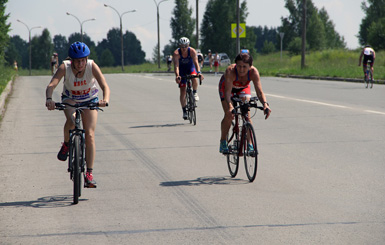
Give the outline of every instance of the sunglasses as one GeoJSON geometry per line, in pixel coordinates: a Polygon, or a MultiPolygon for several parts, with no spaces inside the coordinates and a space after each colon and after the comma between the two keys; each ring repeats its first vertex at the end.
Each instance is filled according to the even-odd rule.
{"type": "Polygon", "coordinates": [[[181,48],[188,48],[188,46],[181,46],[181,48]]]}
{"type": "Polygon", "coordinates": [[[247,49],[242,49],[240,53],[247,53],[248,55],[249,51],[248,49],[247,49]]]}

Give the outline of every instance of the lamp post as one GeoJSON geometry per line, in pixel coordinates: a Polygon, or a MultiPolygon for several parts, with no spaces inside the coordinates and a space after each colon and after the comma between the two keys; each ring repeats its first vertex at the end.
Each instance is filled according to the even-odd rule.
{"type": "Polygon", "coordinates": [[[80,25],[81,41],[82,43],[83,41],[83,23],[87,22],[88,21],[93,21],[97,19],[94,18],[85,20],[81,22],[76,16],[68,12],[66,12],[67,15],[71,15],[72,16],[78,21],[80,25]]]}
{"type": "Polygon", "coordinates": [[[154,0],[155,3],[157,8],[157,28],[158,44],[158,48],[157,46],[158,53],[157,57],[158,63],[158,69],[160,69],[160,33],[159,28],[160,30],[159,25],[159,6],[162,2],[167,1],[169,0],[162,0],[158,2],[158,3],[154,0]]]}
{"type": "Polygon", "coordinates": [[[280,34],[281,43],[279,44],[281,44],[280,47],[281,51],[280,49],[281,53],[280,57],[282,61],[282,56],[283,42],[284,33],[282,31],[280,34]]]}
{"type": "Polygon", "coordinates": [[[124,12],[121,14],[113,7],[109,5],[105,4],[104,5],[105,7],[109,7],[113,9],[118,15],[120,20],[120,30],[121,46],[121,67],[123,72],[124,70],[124,58],[123,43],[123,39],[122,22],[122,16],[127,13],[136,12],[136,9],[124,12]]]}
{"type": "Polygon", "coordinates": [[[17,21],[25,25],[28,30],[29,34],[29,75],[31,75],[31,31],[34,29],[38,28],[42,28],[41,26],[37,26],[30,28],[29,29],[28,25],[18,19],[17,20],[17,21]]]}

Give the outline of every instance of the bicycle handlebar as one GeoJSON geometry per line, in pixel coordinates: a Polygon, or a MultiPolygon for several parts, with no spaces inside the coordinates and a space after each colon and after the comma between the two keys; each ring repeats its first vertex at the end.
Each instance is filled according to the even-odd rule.
{"type": "Polygon", "coordinates": [[[199,78],[199,82],[201,86],[202,84],[201,76],[199,75],[191,74],[193,75],[186,75],[180,78],[185,79],[199,78]]]}
{"type": "MultiPolygon", "coordinates": [[[[63,110],[67,108],[68,107],[70,107],[78,109],[85,109],[98,110],[102,111],[104,110],[99,107],[99,102],[94,103],[96,102],[86,103],[87,104],[81,103],[71,104],[64,102],[60,103],[55,103],[55,109],[59,110],[63,110]]],[[[105,105],[108,106],[108,103],[105,105]]]]}
{"type": "MultiPolygon", "coordinates": [[[[249,101],[244,101],[238,97],[232,97],[232,101],[237,102],[241,103],[240,104],[239,106],[235,106],[233,110],[232,109],[232,114],[241,114],[243,110],[248,111],[250,107],[256,108],[257,109],[264,110],[264,107],[260,106],[257,105],[258,98],[256,97],[251,97],[249,101]],[[237,112],[238,109],[241,109],[241,112],[237,112]]],[[[265,112],[266,115],[268,112],[268,108],[266,108],[264,112],[265,112]]]]}

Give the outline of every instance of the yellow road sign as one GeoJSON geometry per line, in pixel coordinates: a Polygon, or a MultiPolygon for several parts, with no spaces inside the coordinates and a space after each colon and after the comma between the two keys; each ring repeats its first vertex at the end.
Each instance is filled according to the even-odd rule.
{"type": "MultiPolygon", "coordinates": [[[[239,37],[241,38],[245,38],[246,36],[246,27],[245,23],[240,23],[239,26],[239,37]]],[[[237,36],[237,24],[232,22],[231,27],[232,38],[236,38],[237,36]]]]}

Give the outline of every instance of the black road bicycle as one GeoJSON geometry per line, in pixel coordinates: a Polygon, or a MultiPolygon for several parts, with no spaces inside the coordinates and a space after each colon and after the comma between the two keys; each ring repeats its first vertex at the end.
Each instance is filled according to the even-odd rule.
{"type": "Polygon", "coordinates": [[[364,83],[365,81],[365,87],[368,88],[370,82],[370,88],[373,88],[373,74],[371,70],[371,61],[369,60],[366,67],[365,74],[364,83]]]}
{"type": "Polygon", "coordinates": [[[85,177],[85,131],[81,125],[81,113],[83,109],[99,110],[104,111],[98,107],[98,103],[79,103],[72,105],[68,103],[55,103],[56,108],[55,109],[59,110],[63,110],[67,108],[75,108],[75,128],[69,131],[70,135],[69,146],[69,150],[68,171],[70,174],[70,178],[73,182],[73,204],[77,204],[81,195],[81,186],[82,180],[81,176],[85,177]]]}
{"type": "Polygon", "coordinates": [[[250,101],[244,101],[238,97],[233,97],[232,102],[234,106],[233,112],[234,116],[231,127],[227,136],[227,140],[229,152],[225,154],[227,158],[228,167],[230,174],[233,178],[237,175],[239,166],[239,158],[243,156],[247,176],[250,182],[253,182],[256,178],[258,162],[258,152],[257,141],[254,129],[249,118],[249,112],[251,107],[263,110],[263,107],[257,105],[258,98],[254,97],[250,98],[250,101]]]}
{"type": "Polygon", "coordinates": [[[186,86],[186,109],[188,116],[188,120],[190,121],[190,125],[192,122],[195,126],[196,124],[196,102],[193,93],[192,85],[192,81],[191,79],[195,78],[199,78],[200,84],[201,85],[202,84],[201,77],[198,75],[187,75],[182,77],[182,79],[187,79],[186,86]]]}

